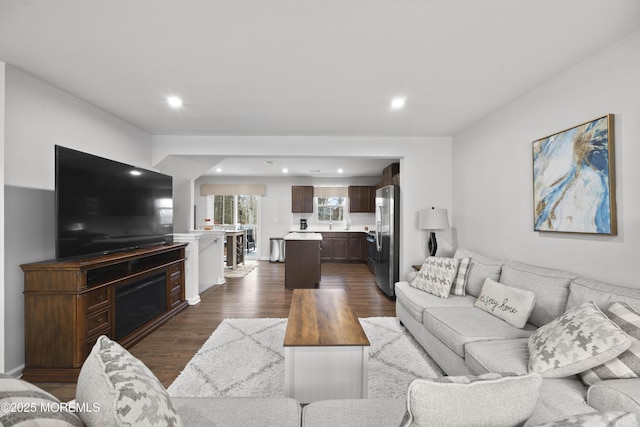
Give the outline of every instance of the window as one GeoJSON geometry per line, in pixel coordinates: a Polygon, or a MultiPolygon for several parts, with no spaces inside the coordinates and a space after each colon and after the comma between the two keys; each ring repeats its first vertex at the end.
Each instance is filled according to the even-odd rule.
{"type": "Polygon", "coordinates": [[[318,221],[344,221],[344,208],[346,197],[316,197],[318,221]]]}
{"type": "Polygon", "coordinates": [[[227,225],[232,225],[238,223],[244,225],[254,225],[258,223],[258,196],[248,195],[239,195],[235,196],[231,195],[216,195],[206,197],[213,197],[213,214],[214,224],[227,225]],[[234,218],[233,206],[235,197],[237,197],[238,217],[234,218]]]}

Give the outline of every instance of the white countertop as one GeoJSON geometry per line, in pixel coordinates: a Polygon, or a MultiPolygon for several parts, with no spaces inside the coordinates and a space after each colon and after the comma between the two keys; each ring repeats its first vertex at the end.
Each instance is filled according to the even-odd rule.
{"type": "Polygon", "coordinates": [[[342,227],[335,226],[330,229],[327,227],[309,227],[305,230],[301,230],[295,226],[290,228],[290,233],[341,233],[345,232],[358,233],[367,233],[375,229],[372,227],[368,227],[368,230],[364,230],[363,226],[352,227],[349,229],[345,229],[342,227]]]}
{"type": "Polygon", "coordinates": [[[308,232],[291,232],[284,236],[284,240],[303,240],[320,241],[322,240],[322,236],[320,233],[308,232]]]}

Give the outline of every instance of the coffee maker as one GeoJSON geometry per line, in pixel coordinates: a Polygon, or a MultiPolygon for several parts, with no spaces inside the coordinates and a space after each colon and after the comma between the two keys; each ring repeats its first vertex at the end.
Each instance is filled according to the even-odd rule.
{"type": "Polygon", "coordinates": [[[300,219],[300,230],[306,230],[307,228],[307,219],[300,219]]]}

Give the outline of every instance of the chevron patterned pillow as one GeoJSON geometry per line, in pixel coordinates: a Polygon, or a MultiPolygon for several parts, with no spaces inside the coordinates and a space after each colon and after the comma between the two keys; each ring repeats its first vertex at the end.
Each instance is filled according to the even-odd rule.
{"type": "Polygon", "coordinates": [[[544,378],[561,378],[578,374],[601,364],[616,357],[629,348],[633,339],[617,325],[603,314],[593,302],[588,302],[569,310],[559,317],[538,329],[528,340],[529,356],[529,372],[539,372],[544,378]]]}
{"type": "Polygon", "coordinates": [[[443,298],[448,298],[454,280],[458,270],[459,259],[439,257],[428,257],[424,262],[420,270],[417,275],[409,284],[413,287],[443,298]]]}

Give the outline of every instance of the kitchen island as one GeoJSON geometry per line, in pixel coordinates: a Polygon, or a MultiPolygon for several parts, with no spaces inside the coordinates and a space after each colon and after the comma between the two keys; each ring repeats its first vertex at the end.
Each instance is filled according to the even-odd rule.
{"type": "Polygon", "coordinates": [[[308,288],[314,288],[319,285],[321,278],[321,253],[322,235],[319,233],[303,233],[293,232],[288,234],[284,237],[286,257],[285,262],[285,289],[308,288]]]}

